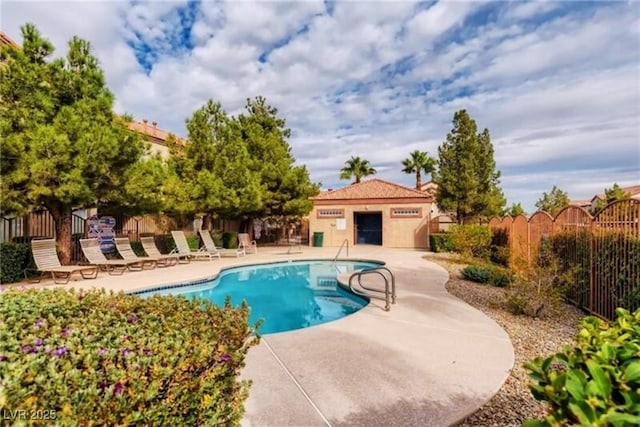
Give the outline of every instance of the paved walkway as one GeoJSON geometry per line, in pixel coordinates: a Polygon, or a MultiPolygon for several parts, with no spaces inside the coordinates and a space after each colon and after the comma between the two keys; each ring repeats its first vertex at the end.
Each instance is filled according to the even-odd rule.
{"type": "MultiPolygon", "coordinates": [[[[446,292],[447,271],[422,258],[424,252],[356,245],[350,252],[350,258],[383,260],[396,276],[398,299],[390,312],[384,312],[381,301],[376,300],[358,312],[336,321],[300,330],[263,336],[260,345],[250,349],[243,377],[253,381],[243,423],[248,426],[447,426],[475,411],[499,390],[513,365],[514,357],[512,345],[506,332],[487,316],[446,292]]],[[[294,259],[332,258],[338,248],[305,248],[301,254],[288,254],[281,248],[261,249],[259,254],[240,258],[224,258],[220,261],[195,261],[187,265],[114,276],[101,273],[98,279],[72,282],[72,286],[79,288],[100,287],[116,290],[130,291],[215,276],[223,266],[294,259]]]]}

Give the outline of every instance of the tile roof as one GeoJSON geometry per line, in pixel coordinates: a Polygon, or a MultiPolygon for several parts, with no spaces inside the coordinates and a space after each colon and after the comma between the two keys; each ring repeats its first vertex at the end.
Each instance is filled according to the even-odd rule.
{"type": "MultiPolygon", "coordinates": [[[[640,185],[633,185],[635,186],[621,187],[621,188],[624,192],[629,193],[630,198],[637,198],[633,196],[636,196],[640,194],[640,185]]],[[[605,193],[601,193],[596,195],[590,200],[597,199],[595,198],[603,200],[607,198],[605,193]]]]}
{"type": "Polygon", "coordinates": [[[360,199],[364,200],[371,199],[405,199],[410,198],[421,199],[425,202],[433,201],[433,197],[427,193],[376,178],[368,180],[339,189],[322,192],[312,200],[349,200],[360,199]]]}
{"type": "Polygon", "coordinates": [[[569,203],[570,206],[580,206],[582,207],[587,206],[591,206],[591,201],[586,199],[580,199],[576,200],[570,200],[569,203]]]}
{"type": "MultiPolygon", "coordinates": [[[[154,122],[151,124],[144,120],[142,122],[136,121],[131,121],[128,126],[132,130],[149,137],[153,143],[157,143],[165,145],[170,133],[162,129],[157,127],[157,123],[154,122]]],[[[186,140],[176,136],[177,140],[183,143],[186,143],[186,140]]]]}
{"type": "Polygon", "coordinates": [[[12,39],[5,33],[1,31],[0,32],[0,45],[13,45],[11,46],[19,47],[18,43],[16,42],[12,39]]]}

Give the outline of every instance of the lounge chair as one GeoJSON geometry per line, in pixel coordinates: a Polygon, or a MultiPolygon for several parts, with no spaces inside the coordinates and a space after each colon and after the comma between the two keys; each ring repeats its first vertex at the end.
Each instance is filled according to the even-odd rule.
{"type": "Polygon", "coordinates": [[[123,274],[125,270],[142,270],[142,262],[137,260],[111,259],[107,259],[102,252],[99,241],[96,239],[90,238],[92,239],[80,239],[80,242],[83,253],[91,265],[95,265],[107,271],[110,275],[123,274]]]}
{"type": "Polygon", "coordinates": [[[134,252],[128,237],[122,238],[114,238],[116,248],[119,253],[124,260],[135,261],[140,261],[143,270],[146,266],[150,269],[156,268],[158,265],[158,260],[152,257],[140,257],[134,252]]]}
{"type": "Polygon", "coordinates": [[[217,248],[211,236],[210,232],[206,230],[200,229],[199,232],[201,237],[204,244],[206,251],[214,254],[218,254],[218,258],[221,255],[234,255],[238,257],[246,255],[244,248],[239,246],[235,249],[227,249],[217,248]]]}
{"type": "Polygon", "coordinates": [[[215,252],[210,252],[202,248],[194,251],[189,247],[188,242],[185,235],[183,231],[179,230],[180,231],[171,231],[173,237],[176,244],[176,253],[183,257],[188,261],[192,258],[196,259],[203,258],[209,258],[211,261],[215,255],[220,259],[220,254],[215,252]]]}
{"type": "MultiPolygon", "coordinates": [[[[34,261],[38,270],[42,273],[51,273],[54,283],[59,284],[67,284],[74,273],[80,273],[84,279],[96,279],[98,272],[98,267],[88,265],[84,266],[78,265],[61,265],[56,250],[56,246],[55,239],[43,239],[41,240],[31,240],[31,247],[34,261]]],[[[40,278],[35,279],[31,278],[34,282],[39,282],[40,278]]],[[[27,272],[25,269],[25,277],[27,277],[27,272]]]]}
{"type": "Polygon", "coordinates": [[[155,243],[154,237],[141,237],[140,240],[144,250],[149,256],[158,260],[158,266],[167,266],[174,265],[178,263],[180,259],[180,254],[162,254],[158,249],[155,243]]]}
{"type": "Polygon", "coordinates": [[[256,255],[258,251],[257,248],[257,242],[254,240],[250,240],[249,234],[247,233],[239,233],[238,236],[239,247],[242,247],[245,251],[245,253],[249,252],[256,253],[256,255]]]}

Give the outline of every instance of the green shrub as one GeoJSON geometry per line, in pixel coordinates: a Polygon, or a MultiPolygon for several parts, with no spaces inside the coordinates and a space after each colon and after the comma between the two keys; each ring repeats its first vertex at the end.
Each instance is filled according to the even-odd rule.
{"type": "Polygon", "coordinates": [[[640,308],[640,267],[640,239],[623,232],[610,232],[605,234],[593,236],[592,247],[594,249],[592,255],[593,259],[592,270],[601,277],[601,283],[615,283],[610,289],[614,304],[633,311],[640,308]]]}
{"type": "Polygon", "coordinates": [[[512,282],[507,288],[505,295],[506,308],[515,314],[519,314],[535,317],[542,317],[549,313],[555,311],[561,306],[564,301],[566,293],[566,287],[564,286],[563,273],[559,270],[557,261],[551,258],[546,261],[545,265],[536,265],[522,271],[514,277],[512,282]]]}
{"type": "Polygon", "coordinates": [[[575,347],[567,346],[560,352],[545,359],[539,357],[524,364],[532,380],[530,390],[537,400],[549,402],[551,412],[544,420],[530,420],[522,424],[527,427],[560,426],[568,425],[609,426],[636,426],[640,424],[640,310],[632,314],[623,309],[616,309],[617,318],[610,324],[596,317],[586,317],[581,323],[581,329],[577,336],[575,347]]]}
{"type": "Polygon", "coordinates": [[[224,247],[222,238],[223,232],[218,230],[212,230],[211,233],[212,238],[216,247],[224,247]]]}
{"type": "Polygon", "coordinates": [[[222,243],[224,248],[230,249],[234,249],[238,247],[238,233],[236,232],[223,232],[222,235],[222,243]]]}
{"type": "Polygon", "coordinates": [[[514,280],[513,273],[508,269],[496,266],[491,266],[489,269],[489,283],[495,286],[500,287],[504,287],[510,284],[514,280]]]}
{"type": "Polygon", "coordinates": [[[166,254],[170,253],[176,249],[175,242],[171,234],[166,235],[156,235],[154,240],[156,245],[158,249],[162,254],[166,254]]]}
{"type": "Polygon", "coordinates": [[[471,256],[485,259],[489,259],[492,234],[491,230],[488,226],[480,225],[460,225],[456,224],[451,227],[451,235],[453,250],[467,257],[471,256]]]}
{"type": "Polygon", "coordinates": [[[610,293],[612,297],[607,307],[622,307],[633,311],[640,308],[640,269],[635,267],[640,264],[640,240],[628,234],[612,231],[600,234],[592,234],[586,230],[576,232],[562,232],[550,237],[550,249],[560,262],[560,268],[564,275],[569,297],[581,307],[588,306],[591,291],[590,286],[591,274],[594,274],[593,283],[614,283],[611,287],[606,289],[606,293],[610,293]]]}
{"type": "Polygon", "coordinates": [[[461,272],[466,279],[480,283],[488,283],[500,287],[504,287],[511,283],[513,279],[511,272],[507,269],[495,266],[469,265],[461,270],[461,272]]]}
{"type": "Polygon", "coordinates": [[[431,233],[429,237],[430,250],[435,253],[446,252],[451,252],[453,248],[451,237],[450,233],[431,233]]]}
{"type": "Polygon", "coordinates": [[[30,248],[30,245],[26,243],[7,243],[0,243],[0,283],[11,283],[19,281],[24,278],[24,270],[28,268],[31,269],[35,268],[33,264],[30,248]]]}
{"type": "Polygon", "coordinates": [[[145,256],[147,255],[140,241],[130,241],[132,249],[136,255],[141,256],[145,256]]]}
{"type": "Polygon", "coordinates": [[[237,380],[248,349],[258,341],[248,323],[249,308],[244,304],[238,308],[231,307],[229,300],[222,308],[201,300],[189,301],[182,297],[160,296],[145,298],[122,294],[107,294],[103,291],[80,292],[58,289],[54,290],[5,291],[0,299],[0,409],[5,413],[18,408],[27,412],[44,410],[55,411],[55,423],[61,425],[238,425],[244,412],[243,403],[248,394],[249,382],[237,380]]]}
{"type": "Polygon", "coordinates": [[[492,236],[490,246],[490,256],[489,258],[493,263],[507,267],[509,265],[510,257],[509,239],[508,232],[503,229],[496,229],[492,231],[492,236]]]}
{"type": "Polygon", "coordinates": [[[469,265],[461,270],[461,272],[466,279],[476,282],[481,283],[488,283],[490,275],[488,268],[483,266],[475,265],[469,265]]]}
{"type": "Polygon", "coordinates": [[[189,246],[191,250],[197,250],[201,247],[199,234],[186,234],[186,238],[189,246]]]}

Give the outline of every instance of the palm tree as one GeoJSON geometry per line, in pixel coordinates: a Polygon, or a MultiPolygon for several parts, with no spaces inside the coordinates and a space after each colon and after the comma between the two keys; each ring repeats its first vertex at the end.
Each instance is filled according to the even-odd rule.
{"type": "Polygon", "coordinates": [[[416,189],[421,191],[422,181],[422,171],[427,174],[434,173],[436,161],[426,152],[416,150],[410,153],[410,157],[401,161],[404,168],[402,171],[408,174],[416,173],[416,189]]]}
{"type": "Polygon", "coordinates": [[[362,159],[359,157],[353,157],[345,162],[345,166],[341,170],[340,179],[350,180],[353,175],[355,178],[355,183],[360,183],[362,177],[373,175],[377,172],[370,164],[368,160],[362,159]]]}

